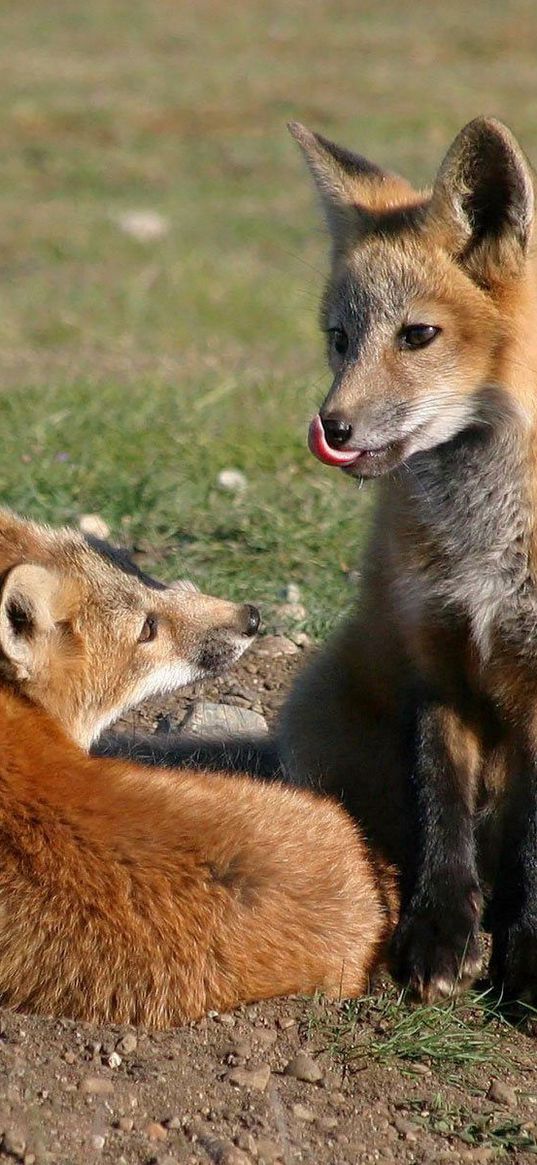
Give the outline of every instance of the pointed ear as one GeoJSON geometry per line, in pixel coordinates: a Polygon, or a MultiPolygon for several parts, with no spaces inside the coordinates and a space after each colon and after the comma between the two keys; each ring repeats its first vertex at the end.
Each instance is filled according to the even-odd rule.
{"type": "Polygon", "coordinates": [[[12,568],[5,579],[0,599],[0,650],[15,667],[17,676],[20,680],[30,678],[35,668],[38,650],[44,638],[53,628],[58,615],[57,610],[60,587],[60,577],[53,571],[41,566],[32,564],[22,564],[12,568]]]}
{"type": "Polygon", "coordinates": [[[530,166],[514,137],[504,125],[492,118],[478,118],[468,124],[456,138],[441,166],[434,187],[429,211],[431,220],[440,226],[443,245],[469,269],[471,274],[486,282],[494,279],[494,274],[516,273],[521,267],[530,242],[534,215],[534,188],[530,166]]]}
{"type": "Polygon", "coordinates": [[[319,134],[313,133],[298,122],[290,122],[288,128],[300,146],[314,179],[331,234],[336,244],[352,227],[355,231],[359,228],[360,216],[367,217],[367,212],[377,200],[374,195],[375,189],[382,185],[388,176],[383,170],[363,157],[338,146],[319,134]]]}

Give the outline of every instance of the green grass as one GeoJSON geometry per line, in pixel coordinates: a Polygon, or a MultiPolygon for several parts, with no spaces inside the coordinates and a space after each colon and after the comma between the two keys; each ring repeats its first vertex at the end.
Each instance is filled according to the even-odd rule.
{"type": "Polygon", "coordinates": [[[454,1070],[481,1066],[500,1067],[504,1056],[502,1041],[508,1027],[488,992],[474,992],[463,998],[454,998],[439,1004],[412,1006],[391,987],[377,995],[343,1002],[335,1012],[332,1006],[324,1009],[322,1003],[311,1013],[311,1028],[322,1035],[327,1049],[344,1063],[397,1063],[401,1069],[412,1073],[414,1064],[426,1064],[448,1077],[454,1070]]]}
{"type": "Polygon", "coordinates": [[[426,1103],[422,1100],[410,1100],[405,1103],[405,1109],[410,1110],[411,1119],[418,1129],[422,1128],[447,1139],[456,1148],[462,1149],[463,1145],[495,1150],[499,1153],[524,1151],[533,1155],[537,1153],[537,1141],[533,1133],[526,1128],[523,1122],[508,1114],[495,1112],[485,1114],[473,1112],[469,1105],[453,1105],[445,1100],[441,1092],[437,1092],[426,1103]]]}
{"type": "Polygon", "coordinates": [[[306,424],[328,384],[315,316],[325,262],[325,242],[308,180],[284,124],[296,116],[421,181],[430,177],[446,145],[463,122],[480,111],[494,111],[511,123],[530,153],[537,155],[537,98],[534,81],[537,35],[533,0],[481,0],[473,5],[395,4],[395,0],[214,3],[159,0],[20,2],[0,14],[0,142],[2,150],[0,265],[0,416],[3,438],[0,484],[2,501],[50,520],[74,519],[82,511],[101,511],[116,536],[155,545],[155,566],[167,577],[191,573],[202,586],[272,604],[282,583],[294,579],[303,587],[310,631],[321,637],[349,600],[344,574],[359,553],[371,495],[312,461],[305,448],[306,424]],[[156,210],[170,226],[164,239],[144,244],[122,233],[117,220],[126,210],[156,210]],[[241,467],[249,479],[248,493],[236,504],[214,489],[219,467],[241,467]]]}

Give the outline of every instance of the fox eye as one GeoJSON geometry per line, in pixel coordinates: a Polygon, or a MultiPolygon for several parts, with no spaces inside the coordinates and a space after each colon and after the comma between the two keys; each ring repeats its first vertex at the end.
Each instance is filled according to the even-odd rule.
{"type": "Polygon", "coordinates": [[[328,333],[332,347],[338,355],[345,355],[348,349],[349,343],[348,337],[344,329],[340,328],[328,328],[328,333]]]}
{"type": "Polygon", "coordinates": [[[145,620],[143,627],[138,638],[138,642],[145,643],[153,641],[156,637],[158,629],[158,623],[157,618],[153,615],[149,615],[145,620]]]}
{"type": "Polygon", "coordinates": [[[399,345],[402,350],[413,350],[427,346],[434,340],[441,330],[439,327],[426,324],[417,324],[404,327],[399,334],[399,345]]]}

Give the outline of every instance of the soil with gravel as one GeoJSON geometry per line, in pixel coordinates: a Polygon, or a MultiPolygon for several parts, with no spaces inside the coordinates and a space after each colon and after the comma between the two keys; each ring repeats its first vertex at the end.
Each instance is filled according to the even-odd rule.
{"type": "MultiPolygon", "coordinates": [[[[100,1162],[121,1165],[295,1165],[359,1165],[363,1162],[487,1162],[497,1159],[534,1162],[537,1151],[537,1091],[535,1040],[509,1027],[500,1028],[493,1061],[458,1066],[447,1056],[436,1060],[425,1053],[416,1059],[369,1055],[346,1058],[333,1033],[346,1015],[344,1005],[293,998],[244,1007],[231,1015],[213,1014],[194,1024],[162,1034],[113,1026],[103,1028],[0,1011],[0,1160],[36,1165],[47,1162],[76,1165],[100,1162]]],[[[272,721],[293,675],[304,659],[304,649],[261,640],[232,673],[204,689],[205,698],[256,709],[272,721]]],[[[122,726],[128,731],[166,730],[180,724],[200,693],[193,690],[162,703],[149,705],[122,726]]],[[[346,1042],[347,1049],[390,1038],[390,1029],[373,1005],[366,1004],[346,1042]]]]}

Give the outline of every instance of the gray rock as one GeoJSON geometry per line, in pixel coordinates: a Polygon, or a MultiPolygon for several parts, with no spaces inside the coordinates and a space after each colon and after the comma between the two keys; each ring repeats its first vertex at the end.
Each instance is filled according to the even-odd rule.
{"type": "Polygon", "coordinates": [[[504,1082],[499,1080],[493,1080],[489,1088],[487,1095],[489,1099],[495,1102],[506,1106],[510,1108],[517,1106],[517,1098],[515,1090],[511,1086],[504,1082]]]}
{"type": "Polygon", "coordinates": [[[97,1076],[87,1076],[81,1081],[80,1090],[84,1095],[111,1095],[114,1090],[113,1083],[105,1077],[97,1076]]]}
{"type": "Polygon", "coordinates": [[[293,1017],[287,1016],[280,1016],[277,1020],[278,1027],[282,1030],[287,1030],[291,1028],[296,1026],[296,1021],[293,1017]]]}
{"type": "Polygon", "coordinates": [[[312,1122],[315,1118],[314,1112],[309,1108],[299,1103],[295,1103],[292,1107],[293,1114],[296,1119],[302,1122],[312,1122]]]}
{"type": "Polygon", "coordinates": [[[307,1053],[303,1051],[299,1051],[295,1057],[288,1062],[284,1070],[285,1075],[290,1076],[298,1080],[310,1083],[317,1083],[322,1079],[324,1074],[322,1069],[317,1062],[307,1053]]]}
{"type": "Polygon", "coordinates": [[[283,1159],[283,1151],[277,1143],[266,1137],[262,1136],[257,1138],[258,1165],[278,1165],[283,1159]]]}
{"type": "Polygon", "coordinates": [[[264,735],[268,734],[268,726],[264,717],[258,713],[246,708],[234,705],[212,703],[208,701],[199,701],[192,707],[181,726],[181,730],[187,736],[220,738],[243,736],[247,737],[264,735]]]}
{"type": "Polygon", "coordinates": [[[218,1165],[252,1165],[252,1157],[241,1149],[230,1142],[214,1138],[211,1138],[207,1145],[210,1153],[211,1160],[218,1162],[218,1165]]]}
{"type": "Polygon", "coordinates": [[[262,638],[259,642],[257,648],[257,654],[264,656],[275,657],[279,655],[296,655],[299,649],[296,644],[292,640],[285,636],[275,635],[270,635],[262,638]]]}
{"type": "Polygon", "coordinates": [[[134,1032],[127,1032],[118,1042],[116,1046],[118,1051],[124,1055],[132,1054],[138,1048],[138,1042],[137,1037],[134,1032]]]}
{"type": "Polygon", "coordinates": [[[16,1129],[6,1129],[3,1138],[2,1147],[5,1153],[18,1159],[22,1159],[24,1155],[26,1147],[26,1142],[20,1131],[16,1129]]]}
{"type": "Polygon", "coordinates": [[[238,1087],[243,1087],[255,1091],[265,1092],[271,1075],[270,1067],[266,1063],[256,1068],[249,1069],[238,1067],[231,1070],[228,1074],[227,1078],[230,1083],[238,1087]]]}

